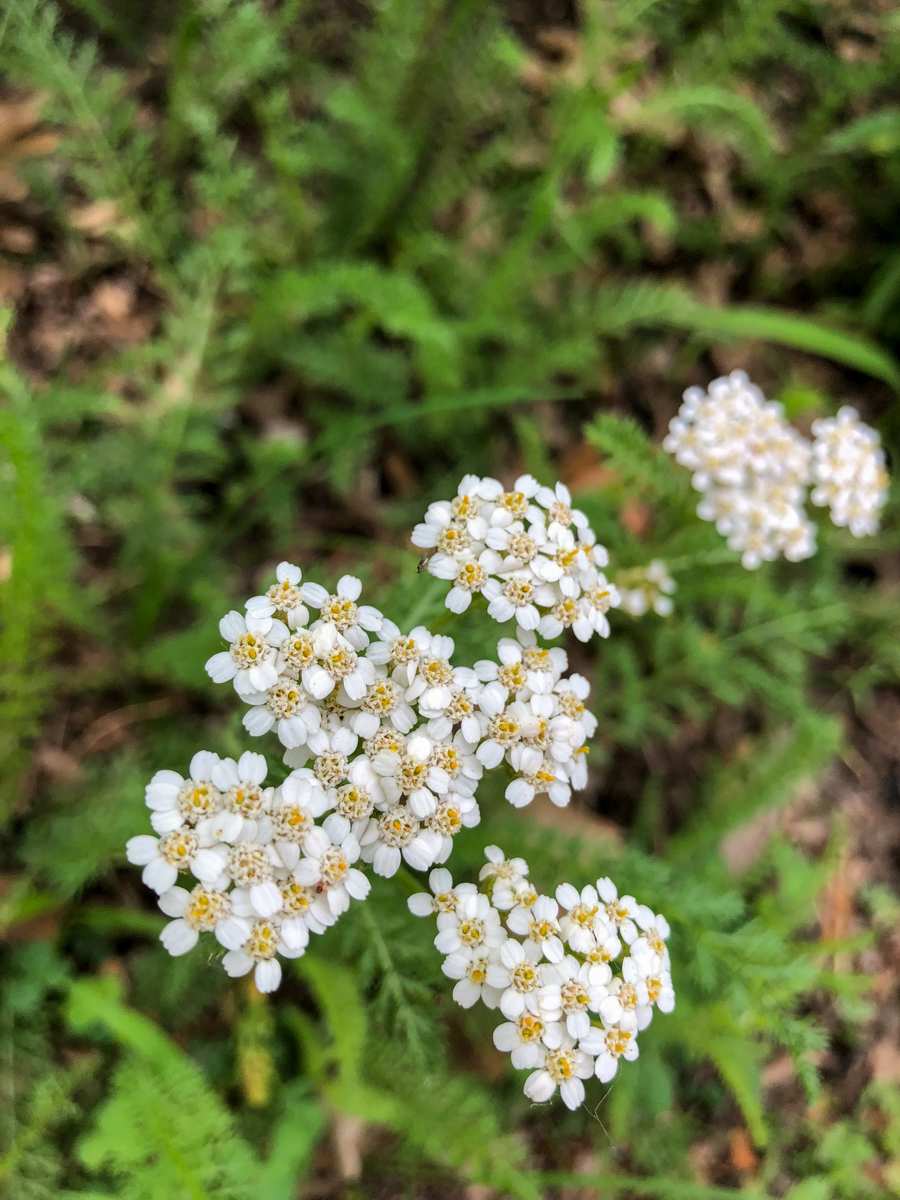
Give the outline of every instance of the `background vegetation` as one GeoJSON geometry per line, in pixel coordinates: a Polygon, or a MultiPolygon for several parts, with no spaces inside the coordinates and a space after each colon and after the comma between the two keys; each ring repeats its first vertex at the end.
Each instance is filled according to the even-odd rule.
{"type": "MultiPolygon", "coordinates": [[[[892,509],[880,537],[859,544],[830,528],[815,560],[748,573],[696,517],[688,480],[655,446],[685,387],[741,364],[803,424],[849,399],[896,445],[900,326],[900,18],[884,0],[585,0],[578,6],[547,0],[183,0],[182,4],[17,0],[0,16],[0,289],[6,308],[0,379],[0,955],[0,1194],[16,1200],[69,1196],[156,1200],[630,1195],[719,1200],[735,1191],[802,1200],[852,1200],[900,1193],[900,910],[898,521],[892,509]],[[483,795],[483,826],[460,837],[451,866],[464,875],[490,840],[525,854],[543,886],[609,873],[672,920],[678,1009],[642,1035],[642,1055],[593,1110],[533,1109],[492,1050],[489,1024],[452,1006],[426,926],[405,915],[411,875],[384,882],[305,957],[268,1001],[197,954],[173,962],[155,940],[162,921],[123,855],[125,838],[144,829],[143,783],[157,767],[183,765],[199,746],[235,754],[244,744],[235,704],[206,681],[202,663],[217,646],[216,620],[286,556],[329,581],[352,568],[393,617],[428,621],[442,611],[442,585],[417,573],[407,534],[418,514],[469,470],[511,476],[521,469],[570,482],[621,569],[663,556],[679,581],[674,617],[616,618],[609,642],[579,653],[600,722],[588,792],[561,818],[483,795]]],[[[496,631],[456,621],[460,658],[479,655],[496,631]]]]}

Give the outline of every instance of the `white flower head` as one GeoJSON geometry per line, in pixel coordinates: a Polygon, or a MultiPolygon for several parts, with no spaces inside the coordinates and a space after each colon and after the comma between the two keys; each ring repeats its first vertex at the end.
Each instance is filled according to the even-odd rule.
{"type": "Polygon", "coordinates": [[[636,1030],[615,1025],[601,1028],[592,1027],[589,1033],[580,1040],[579,1048],[594,1058],[594,1067],[597,1078],[602,1082],[610,1082],[616,1074],[620,1060],[633,1061],[638,1057],[638,1047],[636,1030]]]}
{"type": "Polygon", "coordinates": [[[183,955],[195,947],[202,931],[211,931],[226,949],[233,949],[243,944],[251,932],[248,923],[233,915],[231,901],[228,894],[199,883],[190,891],[178,886],[170,888],[159,897],[159,905],[163,912],[172,919],[161,932],[160,939],[167,951],[174,956],[183,955]]]}
{"type": "Polygon", "coordinates": [[[158,834],[165,834],[186,825],[194,825],[219,811],[223,803],[221,792],[212,779],[219,756],[209,751],[200,751],[192,757],[187,780],[172,770],[157,771],[145,789],[145,801],[151,812],[151,825],[158,834]]]}
{"type": "Polygon", "coordinates": [[[417,893],[407,899],[408,907],[413,914],[419,916],[427,916],[456,910],[460,896],[476,894],[476,889],[473,884],[463,883],[454,888],[451,874],[446,868],[436,868],[429,873],[429,881],[430,893],[417,893]]]}
{"type": "Polygon", "coordinates": [[[337,917],[348,909],[351,899],[362,900],[368,895],[371,885],[366,876],[353,865],[360,856],[360,847],[356,838],[350,831],[349,822],[335,813],[325,821],[325,827],[316,827],[307,834],[303,843],[303,856],[293,870],[293,876],[300,884],[315,887],[323,892],[331,912],[337,917]]]}
{"type": "Polygon", "coordinates": [[[248,612],[246,617],[233,610],[221,619],[219,626],[222,637],[230,643],[229,651],[214,654],[206,663],[207,672],[216,684],[231,681],[239,695],[246,696],[262,693],[276,684],[278,677],[278,648],[290,633],[286,625],[270,617],[255,617],[248,612]]]}
{"type": "Polygon", "coordinates": [[[284,957],[299,957],[303,950],[294,950],[283,941],[279,924],[272,919],[260,918],[253,923],[249,935],[241,947],[228,951],[222,961],[226,973],[232,977],[241,977],[253,971],[256,987],[262,994],[277,990],[282,978],[282,967],[276,955],[284,957]]]}
{"type": "Polygon", "coordinates": [[[540,949],[550,963],[561,962],[565,953],[560,936],[560,929],[558,918],[559,907],[555,899],[545,896],[540,896],[528,907],[518,906],[510,911],[506,921],[510,931],[526,937],[540,949]]]}
{"type": "Polygon", "coordinates": [[[559,1087],[562,1102],[573,1112],[584,1103],[585,1095],[584,1080],[594,1076],[594,1061],[584,1050],[576,1046],[571,1038],[566,1037],[557,1049],[552,1049],[542,1046],[535,1064],[536,1068],[524,1083],[524,1094],[535,1103],[542,1103],[551,1099],[559,1087]]]}
{"type": "Polygon", "coordinates": [[[468,894],[457,898],[458,902],[453,909],[439,914],[437,923],[439,932],[435,940],[435,947],[441,953],[447,955],[463,950],[470,954],[480,947],[498,948],[505,942],[507,935],[501,924],[499,911],[492,907],[487,897],[481,894],[468,894]]]}
{"type": "Polygon", "coordinates": [[[126,845],[126,855],[129,862],[143,867],[142,878],[143,883],[161,895],[175,885],[179,873],[190,871],[200,882],[215,883],[223,872],[223,857],[216,849],[203,847],[197,833],[189,828],[179,828],[165,834],[158,839],[150,835],[140,835],[130,838],[126,845]]]}
{"type": "Polygon", "coordinates": [[[494,1030],[493,1039],[496,1048],[504,1052],[510,1053],[513,1065],[519,1069],[534,1069],[541,1063],[543,1056],[543,1048],[558,1049],[563,1045],[566,1035],[564,1026],[556,1022],[546,1022],[536,1015],[526,1010],[516,1020],[502,1024],[494,1030]]]}
{"type": "Polygon", "coordinates": [[[362,582],[354,576],[344,575],[339,579],[335,593],[330,594],[321,585],[309,582],[302,586],[303,597],[310,606],[319,610],[320,620],[333,626],[357,652],[365,650],[369,643],[369,632],[378,632],[381,628],[383,617],[380,611],[372,606],[356,604],[362,592],[362,582]]]}
{"type": "Polygon", "coordinates": [[[300,568],[287,562],[281,562],[276,569],[276,583],[269,588],[264,595],[254,597],[246,602],[246,608],[249,615],[260,620],[278,614],[283,616],[291,630],[306,626],[309,616],[308,610],[303,603],[302,589],[300,585],[302,573],[300,568]]]}

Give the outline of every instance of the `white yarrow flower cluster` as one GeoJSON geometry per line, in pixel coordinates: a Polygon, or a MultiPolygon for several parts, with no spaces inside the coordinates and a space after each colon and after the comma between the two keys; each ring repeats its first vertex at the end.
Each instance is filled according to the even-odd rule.
{"type": "Polygon", "coordinates": [[[813,483],[812,502],[830,507],[833,523],[848,526],[855,537],[876,532],[888,482],[877,434],[859,421],[854,409],[845,408],[834,418],[814,423],[815,443],[810,443],[786,419],[781,405],[766,398],[741,370],[730,375],[713,381],[707,389],[687,388],[678,414],[672,421],[662,446],[692,473],[693,486],[704,495],[696,511],[703,520],[713,521],[732,549],[741,552],[743,565],[750,570],[781,555],[793,562],[808,558],[816,552],[816,529],[805,510],[808,488],[813,483]]]}
{"type": "Polygon", "coordinates": [[[210,933],[226,951],[222,963],[229,976],[252,973],[261,993],[276,990],[281,980],[280,958],[301,957],[312,933],[322,933],[349,907],[351,899],[364,900],[371,883],[355,865],[361,851],[348,819],[333,812],[319,825],[316,820],[335,807],[333,797],[307,772],[293,772],[278,788],[263,786],[269,770],[264,756],[247,751],[236,761],[203,750],[192,758],[187,779],[171,769],[157,772],[145,790],[153,827],[159,836],[137,835],[125,845],[129,862],[143,867],[142,880],[158,894],[160,909],[172,919],[160,935],[165,948],[176,957],[193,949],[202,933],[210,933]]]}
{"type": "Polygon", "coordinates": [[[701,519],[713,521],[732,549],[741,551],[743,565],[750,570],[781,555],[794,562],[815,554],[815,528],[803,509],[809,479],[811,446],[785,419],[781,405],[767,400],[741,370],[730,375],[713,381],[706,392],[699,388],[686,389],[678,416],[672,420],[663,447],[693,473],[693,486],[704,495],[697,511],[701,519]]]}
{"type": "Polygon", "coordinates": [[[581,675],[566,676],[566,651],[541,647],[535,634],[518,626],[517,637],[500,639],[497,661],[482,660],[473,668],[453,666],[454,641],[420,626],[406,633],[374,608],[360,603],[361,581],[344,575],[333,594],[303,579],[297,566],[281,563],[273,586],[221,620],[219,629],[229,646],[209,659],[206,670],[216,682],[231,683],[247,707],[243,724],[252,737],[274,732],[282,744],[288,774],[278,786],[264,786],[270,771],[263,755],[247,752],[236,762],[205,751],[193,756],[187,778],[171,770],[158,771],[145,789],[154,833],[131,838],[125,850],[171,920],[161,937],[171,954],[187,953],[207,931],[227,950],[222,964],[232,976],[252,972],[260,991],[271,991],[281,982],[280,958],[301,956],[312,933],[321,933],[370,889],[364,868],[391,877],[403,863],[424,871],[447,860],[457,833],[481,820],[475,792],[483,771],[507,762],[514,776],[505,794],[518,807],[543,791],[559,806],[586,783],[585,744],[597,725],[584,704],[590,687],[581,675]]]}
{"type": "Polygon", "coordinates": [[[616,578],[616,583],[620,597],[620,609],[634,617],[640,617],[651,611],[663,617],[670,616],[675,608],[671,597],[677,585],[670,575],[664,562],[659,559],[654,559],[645,567],[637,568],[619,573],[616,578]]]}
{"type": "Polygon", "coordinates": [[[539,794],[546,794],[558,807],[568,805],[572,791],[585,788],[587,780],[586,743],[596,730],[596,720],[584,705],[590,689],[587,679],[578,674],[563,676],[569,664],[563,649],[538,647],[534,633],[517,628],[517,637],[500,639],[497,649],[497,662],[482,659],[474,668],[481,685],[475,693],[481,732],[476,757],[485,768],[495,768],[505,761],[514,775],[504,795],[516,807],[526,806],[539,794]]]}
{"type": "Polygon", "coordinates": [[[848,528],[853,536],[861,537],[877,533],[881,511],[886,501],[889,483],[884,454],[878,433],[861,422],[855,409],[845,405],[834,418],[821,419],[813,422],[812,480],[814,484],[811,499],[814,504],[828,507],[834,525],[848,528]]]}
{"type": "Polygon", "coordinates": [[[638,1055],[637,1034],[651,1023],[654,1008],[671,1013],[675,1000],[666,940],[670,930],[665,918],[628,896],[621,897],[608,877],[580,890],[570,884],[559,885],[554,897],[539,895],[528,880],[528,864],[521,858],[507,859],[497,846],[486,848],[487,862],[480,874],[481,891],[466,883],[454,887],[448,870],[434,870],[429,877],[431,892],[413,895],[408,903],[415,916],[437,915],[436,949],[445,956],[442,970],[454,982],[453,999],[465,1008],[480,1001],[506,1018],[493,1032],[496,1048],[510,1054],[514,1067],[530,1071],[524,1085],[525,1094],[535,1102],[548,1101],[558,1089],[564,1103],[573,1110],[585,1102],[584,1080],[594,1076],[607,1083],[615,1076],[620,1060],[633,1061],[638,1055]]]}
{"type": "Polygon", "coordinates": [[[553,489],[541,486],[530,474],[519,477],[508,492],[497,479],[466,475],[452,500],[430,503],[423,522],[415,527],[411,541],[419,548],[435,551],[426,562],[429,573],[451,584],[445,606],[457,614],[467,610],[475,593],[487,598],[489,616],[501,623],[515,618],[518,627],[553,639],[569,627],[580,641],[587,641],[596,633],[605,638],[610,632],[606,613],[618,604],[618,594],[601,569],[608,564],[607,551],[597,543],[585,514],[572,507],[572,497],[563,483],[557,483],[553,489]]]}

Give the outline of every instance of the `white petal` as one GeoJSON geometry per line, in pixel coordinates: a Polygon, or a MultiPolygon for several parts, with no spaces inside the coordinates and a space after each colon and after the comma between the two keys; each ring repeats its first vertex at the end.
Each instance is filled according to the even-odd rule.
{"type": "Polygon", "coordinates": [[[254,972],[254,981],[258,990],[263,994],[273,992],[279,987],[282,977],[282,970],[280,962],[273,958],[268,960],[258,962],[254,972]]]}
{"type": "Polygon", "coordinates": [[[157,838],[147,835],[138,835],[128,840],[125,847],[127,860],[134,865],[146,865],[157,856],[159,843],[157,838]]]}
{"type": "Polygon", "coordinates": [[[219,630],[222,637],[230,642],[234,641],[245,633],[247,629],[247,625],[244,617],[238,612],[232,610],[221,619],[219,623],[219,630]]]}
{"type": "Polygon", "coordinates": [[[168,952],[175,957],[185,954],[195,947],[199,938],[199,932],[187,923],[184,919],[177,919],[166,925],[160,934],[160,940],[168,952]]]}
{"type": "Polygon", "coordinates": [[[156,857],[145,866],[142,875],[142,882],[153,890],[160,894],[170,889],[176,882],[178,875],[177,869],[160,857],[156,857]]]}
{"type": "Polygon", "coordinates": [[[227,950],[235,951],[240,949],[246,942],[250,935],[250,923],[239,916],[230,916],[217,925],[215,931],[216,940],[227,950]]]}

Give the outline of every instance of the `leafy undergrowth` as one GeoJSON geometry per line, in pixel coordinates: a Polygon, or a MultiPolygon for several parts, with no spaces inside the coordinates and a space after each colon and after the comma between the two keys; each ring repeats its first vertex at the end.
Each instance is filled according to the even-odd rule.
{"type": "MultiPolygon", "coordinates": [[[[579,20],[554,25],[538,5],[392,0],[369,6],[295,0],[195,0],[181,6],[18,2],[2,16],[0,54],[8,83],[0,101],[0,295],[7,307],[0,378],[0,809],[3,818],[0,1193],[13,1199],[288,1200],[300,1196],[648,1196],[715,1200],[736,1191],[802,1200],[851,1200],[900,1193],[900,974],[897,780],[900,734],[897,516],[864,544],[824,528],[817,558],[748,573],[695,513],[688,478],[655,446],[685,386],[741,364],[804,426],[848,397],[893,440],[899,351],[900,29],[890,6],[784,2],[584,6],[579,20]],[[679,1007],[643,1034],[641,1055],[590,1112],[531,1107],[494,1052],[488,1023],[454,1008],[428,933],[405,912],[413,877],[400,874],[313,947],[272,1000],[231,982],[200,954],[172,961],[155,940],[163,922],[122,857],[125,838],[142,829],[144,780],[204,743],[225,755],[242,749],[242,731],[203,673],[220,616],[286,556],[334,580],[348,568],[364,577],[382,608],[413,624],[442,614],[442,590],[417,568],[406,534],[425,506],[470,470],[513,478],[521,469],[568,482],[620,569],[663,557],[679,584],[672,618],[614,616],[610,641],[572,656],[592,679],[597,729],[589,788],[565,814],[511,811],[498,793],[483,795],[484,824],[460,837],[451,866],[463,878],[490,841],[526,854],[541,885],[608,873],[671,919],[679,1007]]],[[[457,621],[460,660],[475,661],[495,631],[457,621]]]]}

